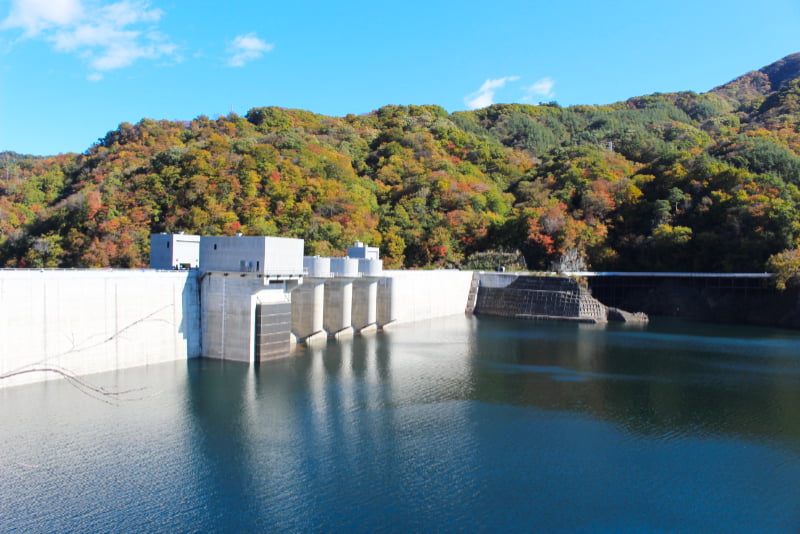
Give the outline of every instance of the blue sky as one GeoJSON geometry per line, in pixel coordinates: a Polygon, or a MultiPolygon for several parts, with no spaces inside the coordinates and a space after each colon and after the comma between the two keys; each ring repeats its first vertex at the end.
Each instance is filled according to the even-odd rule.
{"type": "Polygon", "coordinates": [[[800,50],[800,3],[796,0],[605,1],[564,0],[543,2],[539,0],[362,2],[233,0],[0,0],[0,149],[40,155],[84,151],[121,122],[136,122],[143,118],[188,120],[200,115],[216,116],[266,105],[299,108],[334,116],[366,113],[388,104],[437,104],[452,112],[496,103],[558,101],[561,105],[606,104],[645,94],[683,90],[702,92],[800,50]]]}

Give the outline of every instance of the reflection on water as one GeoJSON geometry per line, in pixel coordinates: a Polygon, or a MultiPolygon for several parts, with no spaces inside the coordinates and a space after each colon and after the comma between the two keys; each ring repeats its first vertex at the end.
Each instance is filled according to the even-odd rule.
{"type": "Polygon", "coordinates": [[[494,394],[498,401],[584,412],[626,425],[633,430],[649,433],[664,425],[669,432],[683,431],[740,435],[762,434],[794,446],[800,438],[800,420],[791,408],[800,402],[800,338],[794,333],[772,330],[706,326],[705,336],[695,325],[661,320],[645,331],[612,325],[607,327],[560,325],[526,331],[516,329],[517,324],[497,322],[492,332],[478,337],[473,360],[488,369],[480,376],[493,383],[477,388],[492,399],[494,394]]]}
{"type": "Polygon", "coordinates": [[[656,321],[645,327],[578,325],[454,317],[300,350],[294,358],[255,366],[202,360],[91,377],[104,386],[125,389],[145,386],[141,399],[114,406],[86,397],[65,383],[47,383],[0,391],[0,516],[4,525],[27,531],[353,531],[694,531],[797,531],[800,527],[800,336],[796,332],[656,321]]]}

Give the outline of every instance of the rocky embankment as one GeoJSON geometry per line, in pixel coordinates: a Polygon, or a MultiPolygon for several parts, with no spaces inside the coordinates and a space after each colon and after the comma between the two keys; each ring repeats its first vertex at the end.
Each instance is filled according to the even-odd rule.
{"type": "Polygon", "coordinates": [[[483,315],[541,320],[565,321],[591,323],[621,322],[630,323],[645,323],[649,320],[645,313],[632,313],[616,308],[609,308],[592,296],[589,290],[576,279],[567,277],[549,276],[492,275],[480,280],[474,310],[475,315],[483,315]]]}

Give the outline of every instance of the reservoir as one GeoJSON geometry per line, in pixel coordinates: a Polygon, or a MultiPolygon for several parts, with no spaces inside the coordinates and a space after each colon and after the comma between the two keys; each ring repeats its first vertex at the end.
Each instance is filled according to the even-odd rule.
{"type": "Polygon", "coordinates": [[[225,361],[194,359],[89,376],[78,384],[64,380],[0,389],[0,524],[3,531],[164,532],[237,531],[292,532],[798,532],[800,518],[800,332],[692,323],[656,318],[645,326],[567,324],[455,316],[399,326],[392,330],[298,349],[296,356],[255,366],[225,361]]]}

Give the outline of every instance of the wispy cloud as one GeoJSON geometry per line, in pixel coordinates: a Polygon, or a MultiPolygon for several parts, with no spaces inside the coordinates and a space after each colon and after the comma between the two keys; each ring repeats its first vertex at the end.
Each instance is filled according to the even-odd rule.
{"type": "Polygon", "coordinates": [[[13,0],[11,9],[7,18],[0,23],[0,28],[5,29],[22,28],[24,37],[34,37],[46,30],[71,24],[83,16],[83,7],[80,0],[13,0]]]}
{"type": "Polygon", "coordinates": [[[523,102],[529,102],[534,100],[543,98],[547,99],[551,99],[555,97],[554,86],[555,88],[555,81],[548,77],[544,77],[536,81],[530,86],[523,88],[526,94],[522,99],[523,102]]]}
{"type": "Polygon", "coordinates": [[[497,90],[502,88],[509,82],[513,82],[519,80],[519,76],[510,76],[497,79],[487,79],[479,90],[465,97],[464,101],[468,108],[472,110],[486,107],[494,104],[494,97],[497,90]]]}
{"type": "Polygon", "coordinates": [[[249,62],[257,59],[273,49],[275,45],[265,42],[253,33],[246,34],[237,36],[230,44],[228,50],[231,55],[228,60],[228,65],[232,67],[241,67],[249,62]]]}
{"type": "Polygon", "coordinates": [[[103,72],[126,67],[141,59],[155,59],[175,56],[177,48],[167,37],[157,31],[156,26],[163,15],[161,10],[152,8],[146,0],[125,0],[103,4],[81,0],[13,0],[9,15],[0,24],[0,29],[17,29],[22,31],[22,39],[41,39],[51,43],[57,52],[77,54],[94,70],[87,78],[92,81],[100,81],[103,72]]]}

